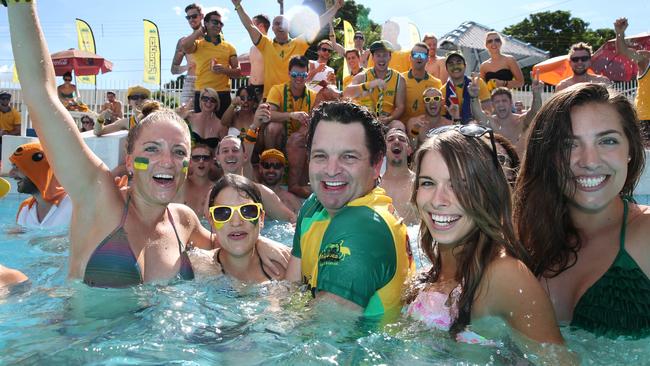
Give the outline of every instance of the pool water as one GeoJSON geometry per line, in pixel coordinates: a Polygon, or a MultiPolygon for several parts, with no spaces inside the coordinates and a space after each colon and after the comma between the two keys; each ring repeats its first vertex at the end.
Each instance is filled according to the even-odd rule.
{"type": "MultiPolygon", "coordinates": [[[[405,319],[384,328],[325,306],[314,309],[308,303],[309,297],[284,282],[244,287],[223,276],[213,277],[199,276],[196,280],[165,285],[145,285],[127,289],[95,289],[76,282],[66,281],[68,241],[64,232],[35,231],[15,234],[15,212],[24,195],[11,194],[0,202],[0,263],[23,271],[31,278],[30,283],[14,289],[12,294],[0,299],[0,364],[96,364],[107,365],[140,364],[175,364],[198,365],[232,364],[243,365],[266,364],[290,365],[385,364],[393,365],[458,364],[527,364],[531,356],[519,352],[506,337],[497,348],[458,344],[450,340],[446,333],[425,328],[420,323],[405,319]]],[[[590,334],[564,327],[562,331],[571,349],[578,353],[584,364],[602,365],[625,364],[650,364],[650,343],[647,339],[634,341],[597,338],[590,334]]],[[[290,245],[292,241],[290,226],[277,223],[267,225],[263,234],[290,245]]],[[[410,227],[409,234],[412,239],[417,238],[417,227],[410,227]]],[[[421,256],[416,255],[416,260],[421,263],[421,256]]]]}

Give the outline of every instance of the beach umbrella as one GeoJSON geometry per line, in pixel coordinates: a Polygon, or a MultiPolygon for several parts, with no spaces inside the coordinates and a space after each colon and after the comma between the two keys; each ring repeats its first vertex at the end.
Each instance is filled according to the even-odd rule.
{"type": "Polygon", "coordinates": [[[108,61],[103,57],[95,54],[91,52],[73,49],[62,51],[51,54],[52,61],[54,66],[56,76],[61,76],[65,73],[74,71],[75,76],[92,75],[96,75],[100,73],[106,73],[111,71],[113,66],[112,62],[108,61]]]}
{"type": "MultiPolygon", "coordinates": [[[[608,41],[595,52],[592,58],[592,67],[596,73],[607,76],[611,81],[629,81],[637,78],[638,67],[635,62],[624,56],[616,53],[615,38],[608,41]]],[[[628,47],[637,50],[650,50],[650,33],[645,33],[630,37],[625,40],[628,47]]]]}
{"type": "MultiPolygon", "coordinates": [[[[568,55],[563,55],[561,56],[554,57],[537,64],[533,66],[533,74],[539,71],[539,79],[545,83],[545,84],[556,85],[561,81],[574,75],[569,63],[569,59],[568,55]]],[[[587,72],[591,74],[595,72],[590,68],[587,72]]]]}

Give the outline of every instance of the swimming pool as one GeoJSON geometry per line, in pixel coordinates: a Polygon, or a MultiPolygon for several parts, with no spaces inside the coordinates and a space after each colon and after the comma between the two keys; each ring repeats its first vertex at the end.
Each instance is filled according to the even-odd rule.
{"type": "MultiPolygon", "coordinates": [[[[407,364],[411,365],[438,364],[502,364],[527,363],[527,359],[506,340],[505,345],[495,348],[458,344],[451,341],[446,333],[427,329],[417,322],[402,320],[379,331],[375,325],[326,308],[316,311],[305,306],[308,296],[301,295],[284,282],[257,286],[238,286],[222,276],[168,285],[146,285],[128,289],[97,289],[66,281],[68,239],[60,232],[32,232],[24,234],[7,234],[14,228],[16,208],[24,197],[12,193],[0,202],[0,263],[22,270],[31,278],[31,284],[17,288],[11,296],[0,299],[0,364],[176,364],[199,365],[232,364],[324,365],[341,364],[407,364]]],[[[564,327],[562,331],[570,347],[580,355],[585,365],[650,364],[650,343],[647,339],[634,341],[597,338],[587,333],[564,327]]],[[[266,235],[291,245],[291,235],[286,225],[272,224],[265,228],[266,235]]],[[[416,238],[417,228],[413,227],[408,230],[411,238],[416,238]]]]}

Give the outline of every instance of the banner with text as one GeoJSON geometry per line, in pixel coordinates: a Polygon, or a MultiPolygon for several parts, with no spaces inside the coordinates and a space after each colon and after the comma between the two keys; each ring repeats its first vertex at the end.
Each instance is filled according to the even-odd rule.
{"type": "MultiPolygon", "coordinates": [[[[78,39],[78,49],[81,50],[96,53],[95,42],[93,33],[91,28],[88,23],[83,20],[77,18],[75,20],[78,39]]],[[[77,76],[76,81],[77,83],[96,84],[96,76],[92,75],[86,76],[77,76]]]]}
{"type": "Polygon", "coordinates": [[[156,24],[147,19],[143,19],[144,25],[144,76],[143,81],[147,83],[160,85],[161,77],[161,55],[159,33],[156,24]]]}

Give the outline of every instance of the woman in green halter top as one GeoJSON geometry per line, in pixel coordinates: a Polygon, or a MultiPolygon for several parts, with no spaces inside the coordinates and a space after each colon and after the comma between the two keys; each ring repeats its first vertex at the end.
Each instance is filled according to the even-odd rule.
{"type": "Polygon", "coordinates": [[[524,160],[517,183],[514,199],[514,220],[520,239],[532,252],[532,269],[548,292],[554,305],[557,320],[601,336],[642,338],[650,335],[650,239],[650,207],[638,205],[629,199],[645,165],[645,155],[634,108],[626,98],[598,84],[578,84],[554,95],[540,110],[532,123],[524,160]]]}

